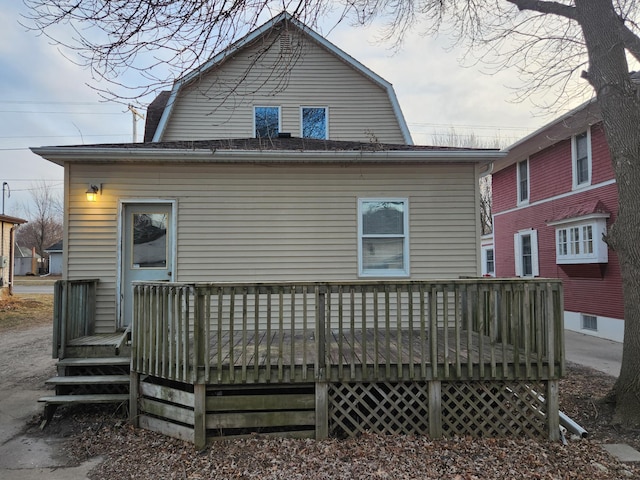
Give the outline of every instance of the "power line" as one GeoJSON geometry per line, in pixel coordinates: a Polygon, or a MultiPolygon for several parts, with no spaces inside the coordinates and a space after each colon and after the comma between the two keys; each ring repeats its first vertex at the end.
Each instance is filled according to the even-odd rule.
{"type": "Polygon", "coordinates": [[[0,110],[0,113],[14,113],[37,114],[54,114],[77,115],[121,115],[128,112],[85,112],[63,111],[36,111],[14,110],[0,110]]]}

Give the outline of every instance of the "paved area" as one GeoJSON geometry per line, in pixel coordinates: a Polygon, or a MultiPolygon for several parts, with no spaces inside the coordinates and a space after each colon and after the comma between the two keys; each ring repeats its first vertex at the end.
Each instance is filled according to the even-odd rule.
{"type": "Polygon", "coordinates": [[[617,377],[620,372],[622,356],[622,343],[604,339],[576,332],[565,330],[565,346],[566,360],[573,363],[584,365],[617,377]]]}
{"type": "MultiPolygon", "coordinates": [[[[51,327],[41,327],[29,331],[3,335],[0,344],[0,370],[12,372],[4,381],[10,381],[0,393],[0,479],[5,480],[78,480],[87,479],[88,472],[101,462],[101,458],[95,458],[79,466],[71,466],[59,447],[59,440],[42,436],[29,435],[26,425],[29,419],[42,412],[42,406],[37,403],[37,398],[50,392],[45,388],[44,380],[54,372],[55,361],[50,358],[51,327]],[[2,360],[3,356],[22,357],[18,365],[3,365],[2,360]],[[9,343],[13,345],[15,350],[8,348],[9,343]]],[[[570,331],[565,331],[566,357],[568,361],[588,366],[614,376],[619,374],[622,355],[622,344],[570,331]]],[[[604,447],[612,454],[624,461],[639,461],[640,454],[626,445],[612,445],[604,447]]]]}

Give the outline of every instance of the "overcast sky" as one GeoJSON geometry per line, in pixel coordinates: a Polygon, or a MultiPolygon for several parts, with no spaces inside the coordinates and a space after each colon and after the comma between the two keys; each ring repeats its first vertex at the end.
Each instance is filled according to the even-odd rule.
{"type": "MultiPolygon", "coordinates": [[[[29,189],[39,182],[46,181],[57,191],[62,192],[63,169],[40,158],[27,149],[31,146],[130,142],[132,138],[132,116],[123,105],[102,103],[99,95],[85,84],[90,80],[90,73],[66,59],[47,39],[26,31],[18,22],[23,3],[15,0],[0,0],[0,181],[9,183],[11,197],[5,199],[5,214],[24,216],[21,205],[30,201],[29,189]]],[[[415,144],[433,144],[433,134],[445,134],[453,128],[459,134],[474,133],[480,140],[489,142],[497,138],[507,145],[553,119],[540,115],[531,102],[515,103],[512,87],[518,84],[514,71],[491,76],[480,73],[479,68],[464,68],[459,61],[463,51],[445,51],[446,39],[435,40],[415,34],[409,38],[400,52],[394,54],[386,47],[375,42],[376,30],[356,28],[341,24],[337,27],[319,25],[319,33],[324,33],[330,41],[393,84],[415,144]]],[[[143,122],[138,122],[139,140],[143,130],[143,122]]],[[[577,99],[568,106],[579,104],[581,100],[577,99]]]]}

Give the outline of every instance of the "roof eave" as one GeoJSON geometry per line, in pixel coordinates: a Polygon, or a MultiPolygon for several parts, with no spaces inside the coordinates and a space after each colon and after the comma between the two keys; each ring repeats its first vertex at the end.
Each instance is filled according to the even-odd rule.
{"type": "Polygon", "coordinates": [[[485,164],[494,162],[504,157],[506,153],[493,150],[444,150],[385,150],[375,151],[353,150],[346,151],[336,150],[232,150],[135,148],[63,147],[42,147],[30,149],[36,154],[62,167],[65,163],[144,162],[196,162],[219,163],[379,163],[432,163],[436,162],[457,163],[478,163],[485,164]]]}
{"type": "Polygon", "coordinates": [[[494,172],[499,171],[538,152],[543,150],[582,131],[586,128],[601,121],[598,105],[595,99],[591,99],[548,123],[504,149],[506,156],[496,163],[494,167],[494,172]]]}

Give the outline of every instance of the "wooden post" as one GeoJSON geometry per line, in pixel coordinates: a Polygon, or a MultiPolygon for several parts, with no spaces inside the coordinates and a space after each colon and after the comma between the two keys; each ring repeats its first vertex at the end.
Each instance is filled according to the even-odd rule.
{"type": "Polygon", "coordinates": [[[329,434],[329,424],[328,401],[328,383],[325,381],[318,381],[316,384],[315,407],[316,415],[316,440],[320,440],[328,438],[329,434]]]}
{"type": "Polygon", "coordinates": [[[139,427],[138,396],[139,398],[139,374],[131,369],[130,375],[129,386],[129,420],[132,425],[137,428],[139,427]]]}
{"type": "Polygon", "coordinates": [[[316,366],[315,402],[316,430],[316,439],[327,439],[329,434],[328,405],[328,392],[326,356],[326,326],[325,322],[326,316],[326,290],[322,287],[316,287],[316,366]]]}
{"type": "Polygon", "coordinates": [[[437,439],[442,438],[442,413],[441,390],[441,381],[437,380],[428,381],[428,392],[429,396],[428,400],[429,420],[429,434],[432,439],[437,439]]]}
{"type": "Polygon", "coordinates": [[[558,380],[548,380],[547,383],[546,402],[547,420],[549,440],[553,441],[557,441],[560,439],[559,420],[559,409],[558,380]]]}
{"type": "Polygon", "coordinates": [[[206,384],[202,383],[196,383],[194,386],[194,442],[196,449],[203,450],[206,446],[206,384]]]}

